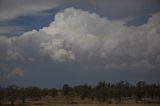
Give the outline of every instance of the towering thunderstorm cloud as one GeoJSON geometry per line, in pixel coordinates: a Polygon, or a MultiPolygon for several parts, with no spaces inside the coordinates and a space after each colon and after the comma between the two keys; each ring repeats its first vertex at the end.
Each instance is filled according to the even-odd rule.
{"type": "Polygon", "coordinates": [[[95,13],[91,13],[77,9],[72,8],[68,8],[63,11],[56,14],[53,22],[50,23],[50,25],[39,30],[34,30],[26,32],[22,35],[15,37],[10,37],[0,36],[0,59],[10,60],[13,59],[19,59],[35,61],[40,58],[50,58],[56,62],[74,62],[87,63],[90,67],[109,68],[125,68],[130,69],[136,68],[143,69],[159,68],[160,64],[160,20],[160,13],[155,14],[148,19],[147,23],[139,26],[129,26],[126,21],[122,20],[111,20],[105,17],[102,17],[95,13]]]}

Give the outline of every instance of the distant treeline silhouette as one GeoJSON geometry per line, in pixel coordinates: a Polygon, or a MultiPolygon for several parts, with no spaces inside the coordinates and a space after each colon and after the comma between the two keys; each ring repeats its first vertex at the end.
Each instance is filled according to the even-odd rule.
{"type": "Polygon", "coordinates": [[[51,97],[55,97],[59,95],[60,94],[67,98],[72,102],[73,102],[73,99],[78,97],[82,99],[82,100],[87,99],[96,100],[100,102],[103,102],[108,101],[108,103],[111,103],[110,99],[113,99],[118,103],[125,99],[134,99],[136,102],[144,100],[142,99],[144,98],[148,98],[152,100],[157,99],[155,100],[160,100],[160,84],[147,84],[146,82],[142,81],[140,81],[135,85],[129,83],[124,81],[119,82],[114,84],[112,83],[100,82],[95,86],[93,87],[89,85],[85,84],[72,87],[70,85],[66,84],[64,85],[62,89],[50,88],[42,88],[44,89],[37,87],[19,87],[15,85],[13,85],[3,88],[5,87],[0,87],[0,106],[2,105],[4,101],[9,101],[12,106],[15,104],[16,100],[21,100],[23,105],[24,103],[25,105],[26,99],[30,99],[34,101],[39,100],[42,98],[49,96],[51,97]]]}

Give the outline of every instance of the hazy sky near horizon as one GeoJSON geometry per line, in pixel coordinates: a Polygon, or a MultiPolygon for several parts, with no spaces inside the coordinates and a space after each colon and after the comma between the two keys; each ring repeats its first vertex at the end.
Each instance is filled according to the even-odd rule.
{"type": "Polygon", "coordinates": [[[0,76],[0,85],[3,86],[14,84],[21,86],[59,87],[66,83],[73,85],[87,83],[93,85],[100,81],[116,82],[122,80],[134,83],[139,80],[143,80],[149,83],[160,83],[160,7],[160,0],[0,0],[0,76]]]}

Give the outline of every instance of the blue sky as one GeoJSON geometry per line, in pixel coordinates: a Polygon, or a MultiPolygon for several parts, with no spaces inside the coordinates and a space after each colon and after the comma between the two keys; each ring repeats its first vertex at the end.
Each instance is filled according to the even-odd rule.
{"type": "Polygon", "coordinates": [[[114,0],[38,0],[12,0],[14,1],[6,0],[1,0],[0,3],[0,78],[0,85],[4,86],[14,84],[21,86],[30,86],[53,87],[60,87],[67,83],[73,85],[87,83],[93,85],[100,81],[116,82],[122,80],[134,83],[140,80],[143,80],[149,83],[160,83],[160,47],[159,49],[160,41],[160,1],[158,0],[114,0]]]}

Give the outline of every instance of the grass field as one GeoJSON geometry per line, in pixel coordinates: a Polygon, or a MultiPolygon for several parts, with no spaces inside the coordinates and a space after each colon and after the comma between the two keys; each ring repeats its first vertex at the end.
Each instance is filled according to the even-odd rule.
{"type": "MultiPolygon", "coordinates": [[[[37,100],[27,99],[25,104],[22,104],[21,100],[17,100],[15,103],[15,106],[160,106],[160,102],[158,101],[153,100],[149,99],[148,98],[146,102],[146,99],[142,99],[144,100],[138,102],[138,104],[135,100],[131,99],[124,99],[120,102],[122,103],[115,103],[117,102],[113,99],[108,101],[112,101],[111,102],[105,101],[107,102],[100,102],[96,100],[92,101],[94,100],[88,99],[82,100],[79,98],[74,98],[74,101],[73,99],[71,104],[71,101],[66,98],[62,96],[58,96],[56,97],[47,97],[40,99],[42,100],[37,100]]],[[[10,106],[10,102],[8,101],[7,100],[4,104],[4,106],[10,106]]]]}
{"type": "Polygon", "coordinates": [[[159,104],[74,104],[72,105],[70,104],[71,105],[67,104],[69,105],[65,104],[61,105],[63,104],[59,105],[42,105],[45,106],[160,106],[159,104]]]}

